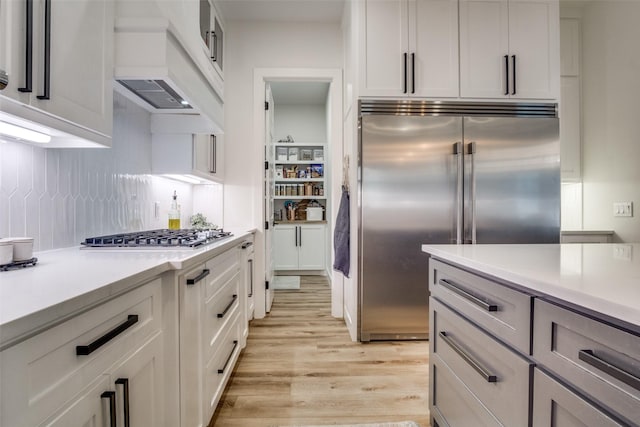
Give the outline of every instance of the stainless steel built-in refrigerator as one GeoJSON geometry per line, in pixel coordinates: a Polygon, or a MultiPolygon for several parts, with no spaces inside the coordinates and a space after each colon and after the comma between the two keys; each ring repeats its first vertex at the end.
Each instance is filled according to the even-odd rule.
{"type": "Polygon", "coordinates": [[[397,339],[428,339],[428,257],[421,250],[421,244],[525,243],[558,243],[560,231],[560,162],[559,129],[556,104],[515,104],[447,103],[404,101],[360,101],[360,192],[359,269],[359,337],[361,341],[397,339]]]}

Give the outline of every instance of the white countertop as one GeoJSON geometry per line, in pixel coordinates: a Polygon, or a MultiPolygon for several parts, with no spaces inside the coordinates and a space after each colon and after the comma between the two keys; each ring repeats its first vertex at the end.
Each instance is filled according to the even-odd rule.
{"type": "Polygon", "coordinates": [[[510,283],[541,297],[563,302],[609,321],[622,321],[621,326],[632,326],[636,331],[640,330],[640,244],[574,244],[488,245],[423,245],[422,250],[434,257],[510,283]]]}
{"type": "Polygon", "coordinates": [[[56,319],[76,313],[78,310],[119,294],[167,271],[188,268],[236,245],[248,236],[250,232],[234,232],[233,238],[194,249],[81,249],[77,247],[34,253],[38,260],[36,266],[0,272],[0,346],[28,332],[39,328],[56,319]]]}

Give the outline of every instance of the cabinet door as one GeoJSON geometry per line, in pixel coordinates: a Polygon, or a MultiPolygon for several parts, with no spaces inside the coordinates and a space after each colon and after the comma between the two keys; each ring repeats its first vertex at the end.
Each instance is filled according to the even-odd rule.
{"type": "Polygon", "coordinates": [[[361,59],[362,71],[360,92],[362,96],[399,96],[408,93],[408,57],[407,0],[366,0],[363,9],[364,16],[362,21],[363,31],[361,38],[361,59]]]}
{"type": "Polygon", "coordinates": [[[30,102],[31,94],[19,91],[18,88],[24,88],[26,84],[25,67],[25,52],[26,46],[25,23],[25,6],[26,2],[12,1],[2,1],[0,4],[0,38],[0,69],[3,69],[8,75],[9,81],[7,86],[0,94],[0,95],[9,97],[26,104],[30,102]]]}
{"type": "Polygon", "coordinates": [[[199,172],[201,176],[220,182],[222,182],[224,174],[224,144],[222,135],[196,134],[193,138],[193,168],[195,172],[199,172]]]}
{"type": "Polygon", "coordinates": [[[513,60],[515,55],[515,70],[511,70],[510,93],[514,98],[545,99],[554,99],[558,97],[560,89],[559,18],[559,6],[557,0],[509,0],[509,43],[510,67],[514,67],[513,60]]]}
{"type": "Polygon", "coordinates": [[[103,375],[92,385],[88,388],[82,391],[70,404],[66,406],[53,416],[39,425],[50,427],[84,426],[97,427],[106,427],[114,424],[111,421],[110,402],[108,396],[102,397],[102,394],[107,391],[113,391],[113,386],[110,384],[108,375],[103,375]]]}
{"type": "Polygon", "coordinates": [[[554,426],[559,427],[611,427],[622,425],[615,421],[611,417],[541,371],[535,367],[534,372],[533,401],[532,422],[534,427],[554,426]]]}
{"type": "Polygon", "coordinates": [[[197,134],[193,136],[193,168],[198,171],[204,174],[210,174],[213,169],[212,160],[212,155],[213,135],[203,134],[197,134]]]}
{"type": "MultiPolygon", "coordinates": [[[[111,135],[113,102],[113,36],[114,20],[113,15],[114,1],[78,0],[67,1],[51,1],[51,15],[50,94],[49,99],[39,99],[33,95],[31,99],[32,105],[40,109],[107,136],[111,135]]],[[[39,49],[34,50],[34,95],[43,96],[45,77],[43,72],[45,60],[39,49]]],[[[34,37],[44,38],[44,27],[41,14],[34,12],[34,37]]],[[[35,2],[34,7],[36,12],[43,10],[35,2]]]]}
{"type": "Polygon", "coordinates": [[[116,392],[117,406],[117,425],[144,426],[142,425],[157,426],[162,425],[164,405],[163,407],[164,374],[163,363],[162,341],[163,335],[158,333],[128,357],[112,372],[111,383],[116,392]],[[129,423],[125,422],[125,411],[121,409],[128,406],[129,423]]]}
{"type": "Polygon", "coordinates": [[[561,173],[562,181],[575,182],[579,182],[581,178],[581,115],[580,86],[579,77],[575,76],[562,76],[561,81],[560,124],[561,162],[561,173]]]}
{"type": "Polygon", "coordinates": [[[458,0],[409,0],[409,50],[410,78],[409,91],[411,95],[422,97],[457,97],[459,93],[458,75],[458,0]]]}
{"type": "Polygon", "coordinates": [[[323,225],[301,225],[299,233],[299,269],[304,270],[321,270],[325,269],[326,227],[323,225]]]}
{"type": "Polygon", "coordinates": [[[507,92],[506,79],[505,55],[508,55],[509,8],[506,0],[461,0],[459,4],[460,10],[460,93],[461,97],[477,98],[504,98],[507,92]]]}
{"type": "Polygon", "coordinates": [[[273,236],[273,244],[274,270],[298,269],[298,226],[292,225],[279,225],[274,227],[273,236]]]}

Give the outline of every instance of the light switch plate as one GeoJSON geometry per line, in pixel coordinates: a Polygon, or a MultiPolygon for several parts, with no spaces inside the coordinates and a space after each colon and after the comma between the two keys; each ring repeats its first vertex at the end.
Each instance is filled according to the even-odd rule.
{"type": "Polygon", "coordinates": [[[160,202],[156,201],[154,203],[154,218],[155,220],[159,220],[160,218],[160,202]]]}
{"type": "Polygon", "coordinates": [[[633,217],[633,202],[614,202],[613,207],[613,211],[614,217],[633,217]]]}

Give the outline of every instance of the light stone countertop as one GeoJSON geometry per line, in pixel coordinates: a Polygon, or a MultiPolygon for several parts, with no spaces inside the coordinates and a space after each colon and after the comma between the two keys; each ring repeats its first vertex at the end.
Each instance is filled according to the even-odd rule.
{"type": "Polygon", "coordinates": [[[251,232],[234,232],[232,238],[193,249],[83,249],[76,247],[33,253],[38,259],[36,266],[0,272],[0,349],[23,337],[47,326],[50,322],[73,315],[83,309],[107,300],[168,271],[189,268],[237,245],[249,236],[251,232]]]}
{"type": "Polygon", "coordinates": [[[542,298],[562,303],[599,318],[640,333],[640,244],[570,244],[493,245],[423,245],[421,249],[433,257],[499,280],[542,298]]]}

